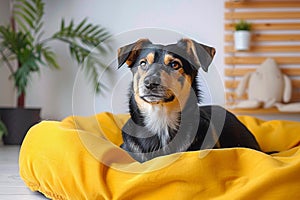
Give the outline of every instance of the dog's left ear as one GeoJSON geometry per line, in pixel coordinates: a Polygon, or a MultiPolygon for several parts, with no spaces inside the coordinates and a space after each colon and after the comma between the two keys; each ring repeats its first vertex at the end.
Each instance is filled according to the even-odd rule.
{"type": "Polygon", "coordinates": [[[148,44],[152,44],[150,40],[146,39],[141,39],[135,42],[136,43],[129,44],[118,49],[118,68],[120,68],[126,61],[126,64],[130,67],[133,65],[142,48],[148,44]]]}
{"type": "Polygon", "coordinates": [[[216,50],[212,47],[207,46],[196,42],[190,39],[187,39],[185,38],[178,41],[177,45],[181,47],[181,48],[185,48],[190,58],[189,59],[189,60],[198,70],[200,67],[206,72],[207,72],[210,65],[216,52],[216,50]]]}

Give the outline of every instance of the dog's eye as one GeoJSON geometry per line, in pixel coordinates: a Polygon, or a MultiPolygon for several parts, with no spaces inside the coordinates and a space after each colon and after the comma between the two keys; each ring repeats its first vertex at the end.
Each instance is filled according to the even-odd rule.
{"type": "Polygon", "coordinates": [[[176,61],[172,61],[172,63],[171,61],[169,65],[174,69],[175,69],[175,70],[180,68],[181,67],[180,63],[176,61]]]}
{"type": "Polygon", "coordinates": [[[141,62],[140,60],[140,65],[141,67],[145,67],[147,63],[145,62],[147,61],[142,60],[141,62]]]}

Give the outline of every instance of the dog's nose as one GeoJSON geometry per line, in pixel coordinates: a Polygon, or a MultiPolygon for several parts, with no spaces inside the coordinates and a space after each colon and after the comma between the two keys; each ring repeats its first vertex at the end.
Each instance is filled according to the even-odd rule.
{"type": "Polygon", "coordinates": [[[160,77],[156,75],[153,75],[145,77],[144,81],[144,85],[146,88],[151,90],[159,86],[161,82],[160,77]]]}

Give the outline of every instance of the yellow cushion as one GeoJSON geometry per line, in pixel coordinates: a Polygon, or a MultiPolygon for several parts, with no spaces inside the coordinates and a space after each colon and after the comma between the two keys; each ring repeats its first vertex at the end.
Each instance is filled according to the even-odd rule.
{"type": "Polygon", "coordinates": [[[19,162],[20,166],[20,175],[28,187],[33,191],[39,191],[52,199],[84,200],[121,199],[212,199],[300,199],[300,152],[299,148],[300,136],[300,123],[287,121],[263,121],[252,117],[246,116],[240,118],[253,132],[264,150],[281,152],[271,156],[251,149],[241,148],[208,150],[180,153],[156,158],[142,164],[136,162],[124,151],[118,147],[122,143],[121,132],[122,125],[127,121],[129,115],[113,115],[109,113],[103,113],[90,117],[69,117],[60,122],[44,121],[36,125],[30,129],[21,147],[19,162]]]}

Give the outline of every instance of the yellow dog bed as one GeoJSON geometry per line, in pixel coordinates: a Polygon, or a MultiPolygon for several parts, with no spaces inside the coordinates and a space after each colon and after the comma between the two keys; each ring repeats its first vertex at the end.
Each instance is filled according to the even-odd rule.
{"type": "Polygon", "coordinates": [[[51,199],[67,200],[139,199],[222,199],[300,199],[300,123],[287,121],[262,121],[252,117],[245,116],[239,118],[255,135],[264,151],[281,151],[271,156],[254,150],[243,148],[208,150],[180,153],[156,158],[142,164],[136,162],[124,151],[117,147],[122,143],[121,128],[128,118],[128,115],[113,115],[109,113],[101,113],[101,114],[89,117],[69,117],[61,122],[43,121],[30,129],[22,145],[20,153],[20,175],[28,187],[34,191],[39,191],[51,199]]]}

